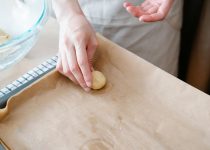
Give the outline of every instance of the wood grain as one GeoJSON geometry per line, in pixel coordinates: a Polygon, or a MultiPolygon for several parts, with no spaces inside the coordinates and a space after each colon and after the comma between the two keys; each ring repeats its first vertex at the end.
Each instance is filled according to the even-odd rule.
{"type": "Polygon", "coordinates": [[[42,150],[40,149],[53,150],[133,150],[149,149],[162,150],[187,150],[185,149],[196,150],[200,149],[205,150],[210,150],[210,97],[207,95],[172,76],[122,48],[102,37],[98,35],[99,39],[98,57],[95,64],[95,68],[103,73],[107,78],[107,84],[102,90],[86,93],[79,87],[75,85],[68,79],[56,72],[52,73],[33,85],[11,99],[8,107],[10,112],[0,123],[0,136],[12,149],[19,150],[29,149],[42,150]]]}

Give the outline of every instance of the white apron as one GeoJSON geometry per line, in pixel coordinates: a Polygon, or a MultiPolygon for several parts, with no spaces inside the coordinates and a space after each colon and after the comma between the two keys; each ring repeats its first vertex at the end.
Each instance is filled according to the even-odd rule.
{"type": "MultiPolygon", "coordinates": [[[[165,20],[160,22],[150,23],[139,22],[137,18],[132,17],[123,7],[124,0],[79,0],[82,9],[84,13],[96,31],[100,33],[109,39],[115,42],[134,53],[150,62],[168,72],[174,75],[177,75],[177,70],[179,51],[180,30],[181,26],[182,8],[182,0],[174,0],[173,6],[165,20]]],[[[143,1],[141,0],[128,0],[132,3],[138,5],[143,1]]]]}

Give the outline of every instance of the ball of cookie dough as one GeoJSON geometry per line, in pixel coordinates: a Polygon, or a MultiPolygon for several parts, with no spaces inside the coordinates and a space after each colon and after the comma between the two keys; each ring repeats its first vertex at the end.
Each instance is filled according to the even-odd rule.
{"type": "Polygon", "coordinates": [[[91,88],[95,90],[96,90],[100,89],[104,87],[106,83],[106,79],[104,75],[99,71],[93,71],[92,74],[93,79],[92,80],[92,87],[91,88]]]}

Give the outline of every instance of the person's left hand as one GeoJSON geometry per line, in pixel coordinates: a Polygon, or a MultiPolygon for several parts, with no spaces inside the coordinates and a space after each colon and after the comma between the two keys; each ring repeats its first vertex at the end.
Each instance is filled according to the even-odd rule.
{"type": "Polygon", "coordinates": [[[153,22],[163,20],[167,15],[173,3],[173,0],[145,0],[143,3],[138,6],[134,6],[133,4],[126,2],[123,5],[129,13],[135,17],[139,18],[140,21],[149,22],[153,22]]]}

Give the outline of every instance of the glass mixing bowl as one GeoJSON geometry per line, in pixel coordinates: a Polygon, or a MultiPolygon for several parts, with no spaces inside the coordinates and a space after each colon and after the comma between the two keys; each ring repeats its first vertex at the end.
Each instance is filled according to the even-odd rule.
{"type": "Polygon", "coordinates": [[[48,17],[48,4],[47,0],[0,0],[0,29],[1,29],[6,33],[10,35],[10,39],[5,42],[1,44],[0,45],[0,70],[1,70],[10,66],[13,64],[17,63],[19,61],[27,54],[37,41],[40,30],[46,22],[48,17]]]}

